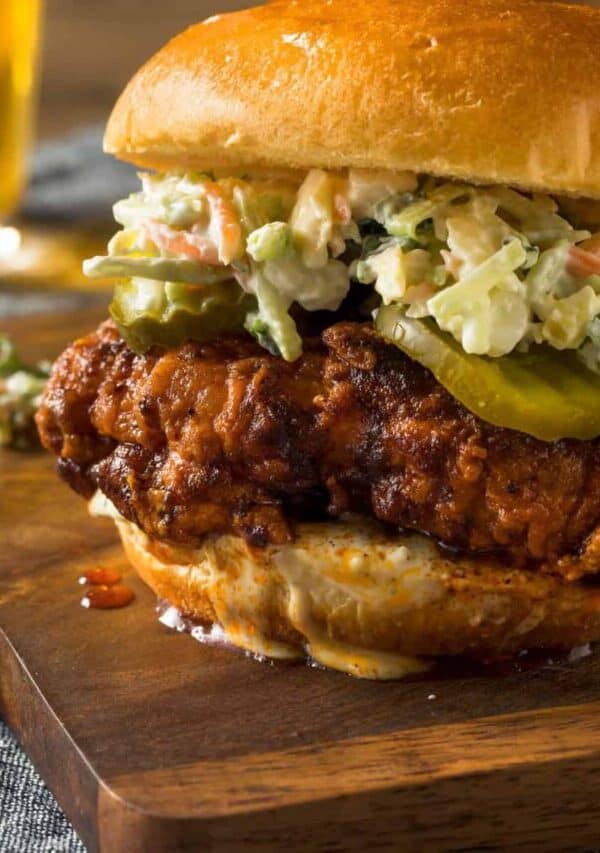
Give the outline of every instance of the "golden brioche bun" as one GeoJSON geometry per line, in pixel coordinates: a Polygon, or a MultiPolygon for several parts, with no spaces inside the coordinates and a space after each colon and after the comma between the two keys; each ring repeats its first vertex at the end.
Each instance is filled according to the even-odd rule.
{"type": "Polygon", "coordinates": [[[600,197],[600,9],[531,0],[430,0],[280,0],[261,7],[211,18],[173,39],[134,76],[117,103],[107,129],[104,150],[140,166],[177,171],[189,168],[257,169],[366,168],[415,171],[485,183],[500,183],[560,193],[600,197]]]}
{"type": "Polygon", "coordinates": [[[600,592],[534,572],[507,569],[470,560],[445,558],[431,541],[418,534],[400,536],[364,520],[299,525],[297,540],[287,545],[253,549],[237,536],[209,537],[201,548],[170,545],[152,540],[130,522],[116,520],[129,561],[154,592],[193,622],[221,624],[230,643],[255,653],[276,658],[311,657],[325,665],[367,678],[393,678],[423,669],[427,664],[419,658],[462,654],[481,659],[497,659],[531,648],[566,649],[600,639],[600,592]]]}

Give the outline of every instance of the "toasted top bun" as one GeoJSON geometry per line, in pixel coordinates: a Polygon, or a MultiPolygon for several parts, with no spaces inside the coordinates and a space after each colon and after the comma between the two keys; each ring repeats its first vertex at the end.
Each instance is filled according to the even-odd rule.
{"type": "Polygon", "coordinates": [[[398,678],[427,668],[430,657],[452,655],[499,659],[528,648],[567,649],[600,639],[600,605],[597,591],[559,578],[463,558],[454,560],[444,557],[432,541],[418,534],[403,535],[390,533],[368,519],[299,525],[295,542],[255,550],[233,534],[207,538],[199,548],[176,546],[150,539],[132,523],[116,519],[128,559],[155,593],[191,621],[219,627],[195,635],[217,637],[260,656],[288,659],[310,657],[323,665],[365,678],[398,678]]]}
{"type": "Polygon", "coordinates": [[[173,39],[137,73],[118,101],[108,125],[104,150],[140,166],[168,170],[213,168],[226,170],[338,168],[351,167],[414,171],[484,183],[499,183],[560,193],[600,197],[600,9],[529,0],[329,0],[280,0],[261,7],[210,18],[173,39]]]}

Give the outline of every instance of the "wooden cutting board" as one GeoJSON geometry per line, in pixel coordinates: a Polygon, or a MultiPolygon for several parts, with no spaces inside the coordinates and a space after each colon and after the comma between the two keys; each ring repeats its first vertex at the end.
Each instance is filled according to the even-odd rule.
{"type": "MultiPolygon", "coordinates": [[[[471,850],[475,849],[580,850],[600,845],[600,799],[595,784],[600,778],[600,654],[570,665],[558,662],[529,672],[498,675],[443,673],[412,682],[370,683],[300,665],[264,665],[229,650],[199,645],[187,635],[171,632],[157,622],[152,596],[125,566],[111,523],[88,518],[84,503],[56,479],[50,457],[0,452],[0,709],[92,852],[125,853],[191,850],[471,850]],[[79,606],[82,591],[76,580],[89,567],[121,566],[138,597],[132,606],[118,611],[88,611],[79,606]]],[[[97,318],[88,314],[52,322],[44,318],[9,324],[27,356],[53,355],[71,338],[91,327],[97,318]]]]}

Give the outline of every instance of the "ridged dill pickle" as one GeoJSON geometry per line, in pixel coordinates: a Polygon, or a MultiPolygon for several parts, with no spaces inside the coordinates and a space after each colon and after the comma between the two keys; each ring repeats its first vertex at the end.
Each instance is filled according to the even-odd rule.
{"type": "Polygon", "coordinates": [[[193,286],[184,284],[158,282],[145,279],[120,280],[115,289],[114,297],[110,307],[110,313],[124,339],[135,352],[144,353],[154,345],[166,347],[176,346],[187,340],[206,342],[226,332],[241,330],[248,313],[257,309],[256,299],[243,291],[236,282],[230,281],[208,286],[193,286]]]}
{"type": "Polygon", "coordinates": [[[451,336],[439,330],[432,321],[407,318],[401,308],[392,305],[380,309],[376,319],[376,329],[411,357],[429,369],[441,385],[467,408],[483,420],[495,425],[520,431],[545,441],[554,441],[563,438],[590,440],[600,435],[600,376],[589,370],[572,351],[557,351],[545,346],[537,346],[526,353],[513,353],[497,358],[467,354],[451,336]]]}

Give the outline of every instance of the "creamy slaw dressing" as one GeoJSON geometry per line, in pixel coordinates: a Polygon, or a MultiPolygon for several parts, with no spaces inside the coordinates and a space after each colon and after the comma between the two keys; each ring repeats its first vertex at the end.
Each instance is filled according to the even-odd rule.
{"type": "Polygon", "coordinates": [[[148,281],[172,281],[194,288],[207,288],[229,277],[256,299],[256,311],[249,313],[245,327],[273,351],[291,361],[300,356],[303,346],[290,310],[295,303],[307,311],[337,311],[355,280],[374,290],[384,305],[403,305],[409,318],[430,318],[470,353],[496,358],[541,342],[557,350],[576,349],[587,366],[600,372],[600,240],[584,228],[575,229],[553,198],[500,187],[479,187],[384,171],[356,170],[335,173],[312,169],[300,183],[290,178],[220,178],[198,173],[179,175],[141,174],[142,190],[115,205],[115,218],[123,227],[109,243],[108,256],[92,259],[84,264],[88,276],[123,276],[139,284],[141,314],[148,281]]]}

